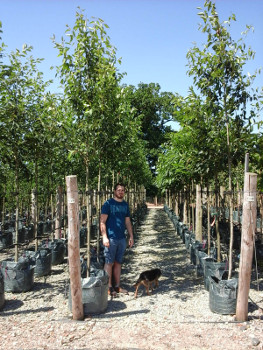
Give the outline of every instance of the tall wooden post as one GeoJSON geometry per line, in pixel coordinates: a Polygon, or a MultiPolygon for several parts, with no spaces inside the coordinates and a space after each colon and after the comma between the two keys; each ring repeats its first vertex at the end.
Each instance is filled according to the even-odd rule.
{"type": "Polygon", "coordinates": [[[82,300],[81,272],[80,259],[79,225],[78,190],[77,181],[77,177],[74,175],[66,177],[67,193],[68,215],[68,255],[69,263],[70,283],[72,303],[72,310],[73,320],[84,320],[84,310],[82,300]]]}
{"type": "Polygon", "coordinates": [[[243,206],[242,226],[241,249],[240,259],[239,274],[238,293],[236,313],[236,320],[240,322],[248,320],[248,298],[250,286],[251,273],[253,254],[253,246],[254,235],[256,227],[256,221],[257,209],[256,198],[257,176],[256,174],[247,172],[245,175],[244,189],[243,206]]]}

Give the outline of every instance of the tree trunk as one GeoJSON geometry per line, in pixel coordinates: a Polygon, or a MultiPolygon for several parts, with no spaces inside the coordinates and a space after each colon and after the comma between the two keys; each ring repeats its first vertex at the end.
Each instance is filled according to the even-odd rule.
{"type": "Polygon", "coordinates": [[[192,185],[191,196],[192,212],[192,228],[193,232],[195,228],[195,210],[194,197],[195,199],[194,192],[194,183],[192,179],[192,185]]]}
{"type": "Polygon", "coordinates": [[[36,156],[35,159],[35,206],[36,210],[35,217],[35,251],[39,250],[38,249],[38,234],[37,230],[38,226],[38,213],[39,215],[38,206],[38,164],[36,156]]]}
{"type": "Polygon", "coordinates": [[[6,185],[4,185],[3,193],[2,204],[2,214],[1,219],[2,227],[4,227],[5,219],[5,195],[6,185]]]}
{"type": "Polygon", "coordinates": [[[210,256],[211,242],[211,237],[210,214],[210,201],[211,203],[210,195],[209,186],[207,183],[207,233],[208,243],[208,256],[210,256]]]}
{"type": "Polygon", "coordinates": [[[196,239],[201,242],[202,242],[202,218],[201,193],[201,187],[198,183],[196,186],[196,231],[196,239]]]}
{"type": "Polygon", "coordinates": [[[54,233],[55,229],[54,224],[54,210],[53,199],[53,195],[51,192],[50,196],[50,200],[51,214],[51,228],[52,226],[51,231],[52,229],[51,239],[54,240],[54,233]]]}
{"type": "Polygon", "coordinates": [[[90,211],[91,204],[90,197],[91,197],[89,189],[89,166],[87,162],[86,167],[86,203],[87,211],[86,209],[87,221],[87,249],[86,253],[87,257],[87,277],[91,276],[90,275],[90,258],[91,260],[90,253],[90,248],[91,230],[91,209],[90,211]]]}
{"type": "MultiPolygon", "coordinates": [[[[37,242],[37,216],[36,199],[36,189],[33,189],[31,195],[31,213],[32,221],[34,229],[33,230],[35,239],[37,242]]],[[[36,241],[35,243],[35,250],[39,249],[37,247],[36,241]]]]}
{"type": "Polygon", "coordinates": [[[187,189],[185,186],[183,196],[184,199],[183,204],[183,223],[187,225],[188,224],[187,209],[188,206],[187,201],[187,189]]]}
{"type": "Polygon", "coordinates": [[[15,212],[16,216],[15,223],[15,262],[19,261],[18,260],[18,239],[19,221],[19,185],[18,166],[18,162],[16,157],[15,179],[15,192],[16,208],[15,212]]]}
{"type": "Polygon", "coordinates": [[[100,227],[99,223],[100,221],[101,203],[101,161],[99,164],[98,185],[97,183],[97,186],[97,223],[98,223],[97,226],[97,262],[99,262],[100,246],[100,227]]]}
{"type": "Polygon", "coordinates": [[[262,244],[263,240],[262,242],[263,229],[263,200],[262,195],[261,193],[259,199],[260,197],[260,235],[261,239],[260,240],[262,244]]]}
{"type": "Polygon", "coordinates": [[[57,189],[56,200],[56,206],[55,223],[55,239],[60,239],[61,237],[61,232],[62,214],[62,188],[60,185],[57,189]]]}
{"type": "Polygon", "coordinates": [[[217,261],[220,262],[221,260],[221,241],[219,229],[219,197],[220,199],[219,193],[219,189],[218,178],[216,178],[216,200],[215,198],[216,204],[216,217],[215,226],[217,241],[217,261]]]}

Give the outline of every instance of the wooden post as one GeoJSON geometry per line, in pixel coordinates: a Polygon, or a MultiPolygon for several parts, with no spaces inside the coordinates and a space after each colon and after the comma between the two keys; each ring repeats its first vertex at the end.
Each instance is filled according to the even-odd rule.
{"type": "Polygon", "coordinates": [[[257,205],[256,200],[257,174],[246,172],[245,175],[244,189],[243,206],[242,227],[241,250],[240,259],[239,274],[238,293],[236,313],[236,320],[240,322],[248,320],[248,298],[250,286],[251,273],[253,254],[253,249],[254,245],[253,243],[256,226],[257,205]]]}
{"type": "Polygon", "coordinates": [[[69,263],[70,283],[72,303],[72,310],[73,320],[84,320],[84,310],[82,300],[81,272],[80,261],[80,253],[79,230],[79,223],[78,194],[77,177],[74,175],[66,177],[67,193],[68,215],[68,255],[69,263]]]}

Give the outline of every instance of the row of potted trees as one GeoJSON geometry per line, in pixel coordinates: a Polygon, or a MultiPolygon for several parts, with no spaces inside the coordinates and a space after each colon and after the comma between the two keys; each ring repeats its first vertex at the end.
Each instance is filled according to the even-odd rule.
{"type": "Polygon", "coordinates": [[[186,248],[186,252],[189,254],[190,262],[195,266],[197,277],[203,277],[205,289],[209,292],[209,306],[211,311],[220,314],[235,314],[237,297],[238,283],[237,275],[234,273],[231,279],[228,279],[228,260],[219,261],[217,254],[217,250],[215,245],[211,244],[208,256],[208,249],[206,240],[200,241],[196,240],[195,233],[189,229],[187,225],[183,224],[180,219],[170,208],[165,205],[164,209],[171,220],[174,226],[176,232],[181,238],[186,248]]]}

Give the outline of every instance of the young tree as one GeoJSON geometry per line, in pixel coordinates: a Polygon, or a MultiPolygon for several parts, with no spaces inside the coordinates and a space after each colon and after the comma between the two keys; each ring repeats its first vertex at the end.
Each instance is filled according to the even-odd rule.
{"type": "MultiPolygon", "coordinates": [[[[32,144],[28,141],[33,131],[33,125],[35,125],[38,115],[39,103],[46,85],[42,79],[42,73],[37,71],[37,64],[41,62],[41,59],[34,59],[30,54],[32,47],[24,45],[23,50],[17,50],[9,54],[9,65],[1,65],[0,78],[0,99],[1,103],[0,114],[0,123],[1,127],[0,135],[1,157],[0,161],[4,164],[9,164],[10,169],[14,171],[14,196],[16,199],[16,243],[18,236],[19,202],[21,193],[20,182],[23,177],[30,178],[30,173],[28,165],[30,160],[30,154],[32,150],[32,144]]],[[[18,246],[16,245],[15,259],[18,259],[18,246]]],[[[33,135],[37,138],[41,137],[41,132],[33,135]]],[[[35,144],[39,141],[35,139],[35,144]]]]}
{"type": "MultiPolygon", "coordinates": [[[[86,190],[90,190],[90,182],[91,164],[96,166],[99,191],[101,179],[101,170],[107,166],[112,170],[116,169],[116,165],[132,150],[127,150],[130,145],[129,136],[133,137],[138,129],[138,122],[134,121],[132,109],[126,99],[126,91],[119,86],[122,75],[117,72],[117,67],[116,50],[111,44],[106,31],[108,26],[100,19],[89,21],[82,11],[76,13],[76,21],[72,30],[68,27],[66,31],[67,39],[63,38],[61,43],[56,43],[54,37],[53,41],[63,59],[58,71],[64,91],[64,96],[68,106],[68,120],[71,125],[70,132],[71,139],[70,150],[70,156],[81,158],[86,170],[86,190]]],[[[87,208],[89,208],[89,199],[87,195],[87,208]]],[[[87,221],[88,231],[91,223],[87,221]]],[[[87,213],[88,221],[91,216],[87,213]]]]}
{"type": "MultiPolygon", "coordinates": [[[[254,114],[253,110],[248,110],[247,103],[257,97],[248,91],[256,75],[245,75],[243,71],[246,62],[250,59],[254,57],[254,53],[250,48],[246,48],[243,38],[237,41],[233,40],[227,28],[232,20],[236,20],[235,15],[230,16],[227,21],[220,22],[215,4],[209,0],[204,3],[205,9],[198,13],[203,22],[199,28],[202,32],[207,34],[207,41],[202,50],[195,45],[187,54],[189,70],[189,76],[193,77],[194,83],[205,99],[205,103],[209,105],[212,112],[211,116],[213,119],[216,128],[226,128],[226,137],[229,181],[228,182],[228,188],[230,195],[230,236],[229,259],[229,277],[231,276],[232,270],[233,221],[232,167],[233,157],[240,141],[240,133],[249,128],[250,128],[250,121],[254,114]],[[232,130],[238,130],[238,136],[232,130]]],[[[246,34],[251,27],[247,26],[246,34]]]]}

